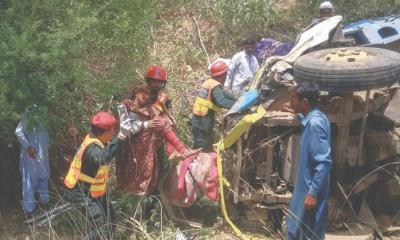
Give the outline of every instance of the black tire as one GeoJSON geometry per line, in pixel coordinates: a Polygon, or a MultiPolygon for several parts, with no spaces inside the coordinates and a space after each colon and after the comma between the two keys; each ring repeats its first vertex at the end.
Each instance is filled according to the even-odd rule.
{"type": "Polygon", "coordinates": [[[297,59],[294,66],[294,75],[297,82],[307,81],[317,83],[322,91],[347,92],[359,91],[387,86],[391,85],[400,79],[400,55],[399,53],[384,49],[367,47],[353,47],[351,48],[338,48],[321,50],[304,55],[297,59]]]}

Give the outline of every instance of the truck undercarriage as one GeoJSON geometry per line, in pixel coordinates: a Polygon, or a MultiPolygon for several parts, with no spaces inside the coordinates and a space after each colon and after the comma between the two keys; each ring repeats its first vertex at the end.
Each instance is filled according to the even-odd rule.
{"type": "Polygon", "coordinates": [[[399,58],[399,54],[382,49],[357,47],[349,48],[331,48],[324,46],[325,50],[309,51],[321,45],[314,36],[315,45],[304,46],[311,42],[306,39],[307,35],[320,34],[325,29],[331,37],[332,31],[323,26],[324,29],[313,29],[314,33],[303,33],[293,50],[286,56],[267,59],[257,74],[251,85],[248,93],[241,96],[236,105],[224,116],[226,136],[247,116],[253,114],[261,107],[265,110],[265,114],[247,129],[223,155],[224,176],[230,184],[230,191],[226,194],[231,218],[244,224],[250,221],[257,222],[269,229],[280,230],[283,226],[282,221],[292,196],[296,175],[301,130],[295,115],[286,111],[285,107],[289,100],[289,91],[299,80],[318,82],[322,91],[319,108],[326,114],[331,123],[333,168],[331,174],[328,221],[328,229],[342,229],[348,227],[348,223],[358,223],[373,229],[378,237],[383,232],[392,230],[400,224],[398,213],[400,209],[400,186],[399,182],[400,168],[400,128],[396,127],[400,119],[397,113],[397,106],[400,102],[400,87],[395,83],[400,79],[398,62],[391,60],[399,58]],[[386,59],[387,54],[394,56],[386,59]]]}

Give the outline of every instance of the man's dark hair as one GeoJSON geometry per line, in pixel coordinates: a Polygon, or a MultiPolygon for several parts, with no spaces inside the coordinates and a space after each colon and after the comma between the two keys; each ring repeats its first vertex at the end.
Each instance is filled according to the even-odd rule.
{"type": "Polygon", "coordinates": [[[107,131],[107,129],[103,129],[96,126],[92,124],[91,125],[90,130],[91,134],[95,135],[93,136],[98,136],[102,134],[107,131]]]}
{"type": "Polygon", "coordinates": [[[320,94],[319,86],[317,84],[309,82],[301,82],[296,86],[295,90],[298,94],[301,100],[302,99],[307,99],[311,106],[315,106],[317,105],[319,100],[320,94]]]}
{"type": "Polygon", "coordinates": [[[244,45],[255,45],[257,41],[256,37],[252,35],[250,36],[249,36],[241,43],[244,45]]]}

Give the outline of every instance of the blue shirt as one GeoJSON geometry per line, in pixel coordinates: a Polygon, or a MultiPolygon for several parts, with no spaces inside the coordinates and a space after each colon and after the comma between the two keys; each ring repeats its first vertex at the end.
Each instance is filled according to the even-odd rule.
{"type": "Polygon", "coordinates": [[[287,219],[287,226],[288,234],[295,239],[304,239],[307,237],[311,239],[324,239],[325,233],[325,223],[327,211],[330,172],[332,163],[330,141],[330,124],[325,114],[317,109],[313,109],[306,117],[301,118],[302,134],[300,144],[300,157],[297,168],[297,176],[292,199],[289,208],[290,212],[287,219]],[[317,204],[315,209],[307,211],[304,208],[304,200],[307,194],[314,196],[317,200],[317,204]]]}

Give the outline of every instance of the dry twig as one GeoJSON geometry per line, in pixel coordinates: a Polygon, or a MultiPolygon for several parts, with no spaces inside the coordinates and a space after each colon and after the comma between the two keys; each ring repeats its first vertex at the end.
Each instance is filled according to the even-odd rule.
{"type": "Polygon", "coordinates": [[[210,58],[207,51],[205,47],[202,39],[200,30],[197,20],[193,15],[192,18],[195,23],[197,31],[198,36],[201,46],[207,57],[208,65],[212,64],[211,63],[210,58]]]}

